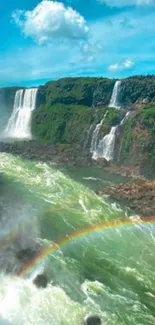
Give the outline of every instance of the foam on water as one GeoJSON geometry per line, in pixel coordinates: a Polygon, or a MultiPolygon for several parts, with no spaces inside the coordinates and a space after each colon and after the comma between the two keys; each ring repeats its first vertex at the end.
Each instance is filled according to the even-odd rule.
{"type": "Polygon", "coordinates": [[[47,288],[43,290],[36,288],[33,284],[31,280],[25,280],[18,278],[13,277],[0,274],[0,313],[1,317],[7,320],[13,325],[35,325],[33,324],[42,325],[60,325],[62,324],[67,325],[74,324],[81,325],[84,316],[87,312],[86,308],[75,302],[70,299],[61,288],[53,286],[49,284],[47,288]]]}
{"type": "MultiPolygon", "coordinates": [[[[83,237],[73,237],[63,248],[58,245],[58,249],[50,252],[38,263],[24,279],[13,275],[9,275],[1,271],[0,276],[0,317],[14,325],[82,325],[86,316],[93,314],[98,314],[106,325],[151,325],[155,323],[155,305],[154,301],[155,291],[155,277],[154,273],[155,263],[155,226],[149,222],[145,224],[136,216],[131,216],[126,227],[114,227],[106,230],[100,229],[95,232],[87,234],[83,232],[83,237]],[[47,288],[43,289],[36,288],[33,282],[34,277],[43,271],[48,275],[49,283],[47,288]]],[[[15,219],[8,219],[8,223],[2,223],[7,235],[16,233],[17,229],[16,222],[20,220],[22,225],[18,230],[18,238],[22,237],[25,242],[17,241],[22,248],[27,244],[26,237],[30,232],[30,239],[34,235],[35,243],[39,242],[44,245],[59,243],[58,239],[67,238],[75,231],[81,232],[84,227],[92,227],[101,222],[116,220],[127,219],[128,215],[116,204],[111,204],[106,198],[100,198],[93,192],[79,183],[74,181],[57,170],[44,164],[26,161],[12,155],[0,154],[0,171],[18,188],[24,187],[29,192],[32,199],[36,196],[41,204],[34,218],[25,213],[21,219],[12,214],[15,219]],[[27,219],[31,220],[32,233],[27,225],[27,219]],[[23,237],[24,229],[28,228],[23,237]],[[37,229],[35,225],[35,219],[37,222],[37,229]]],[[[9,258],[10,248],[5,253],[9,258]]]]}

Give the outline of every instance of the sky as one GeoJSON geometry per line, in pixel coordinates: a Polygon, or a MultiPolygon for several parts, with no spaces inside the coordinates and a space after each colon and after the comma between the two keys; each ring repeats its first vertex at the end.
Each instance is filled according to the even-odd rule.
{"type": "Polygon", "coordinates": [[[0,0],[0,86],[9,86],[18,85],[29,86],[43,84],[49,80],[53,80],[65,77],[92,76],[115,78],[123,78],[131,75],[146,74],[155,74],[155,0],[60,0],[55,1],[49,0],[40,1],[36,0],[18,0],[6,1],[0,0]]]}

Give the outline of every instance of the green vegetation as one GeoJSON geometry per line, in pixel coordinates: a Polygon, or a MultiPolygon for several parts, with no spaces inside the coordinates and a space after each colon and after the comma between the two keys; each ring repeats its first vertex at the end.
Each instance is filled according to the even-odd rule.
{"type": "Polygon", "coordinates": [[[148,100],[148,102],[153,101],[155,101],[155,76],[135,76],[123,80],[121,85],[121,89],[119,97],[120,103],[125,106],[131,105],[131,104],[145,100],[148,100]]]}
{"type": "Polygon", "coordinates": [[[80,144],[82,147],[88,134],[88,131],[92,123],[95,125],[101,121],[107,109],[108,109],[108,112],[105,123],[102,129],[102,133],[103,135],[109,132],[110,127],[119,123],[120,119],[120,113],[115,109],[107,108],[111,97],[115,81],[105,78],[65,78],[57,81],[49,82],[43,87],[40,87],[38,93],[38,108],[33,112],[32,123],[32,131],[34,136],[38,139],[50,144],[80,144]]]}
{"type": "Polygon", "coordinates": [[[132,147],[134,140],[135,136],[134,134],[134,130],[136,123],[136,121],[135,116],[130,116],[132,117],[129,117],[126,123],[125,123],[122,137],[121,154],[121,161],[124,161],[128,159],[128,156],[132,147]]]}
{"type": "Polygon", "coordinates": [[[121,111],[114,108],[103,108],[105,109],[100,109],[99,108],[98,113],[100,117],[99,121],[101,121],[101,120],[106,112],[107,112],[107,114],[104,122],[101,129],[102,135],[103,136],[109,133],[110,130],[112,126],[116,126],[116,125],[120,124],[120,122],[122,118],[122,113],[121,111]]]}
{"type": "MultiPolygon", "coordinates": [[[[140,165],[144,164],[149,165],[153,170],[155,163],[155,76],[134,76],[122,80],[121,87],[118,100],[125,109],[119,110],[108,107],[116,79],[100,78],[66,78],[46,83],[44,86],[39,87],[37,97],[36,110],[33,111],[32,122],[32,132],[35,138],[45,143],[58,144],[65,148],[72,146],[78,145],[83,148],[84,143],[88,142],[87,146],[89,149],[92,134],[89,134],[90,139],[86,141],[89,129],[93,132],[96,124],[102,120],[106,112],[108,112],[100,131],[100,138],[109,133],[111,127],[119,124],[128,109],[132,106],[133,112],[124,125],[120,130],[120,135],[117,136],[117,149],[119,158],[121,163],[128,164],[140,165]],[[90,128],[93,123],[94,127],[90,128]]],[[[0,89],[0,95],[1,111],[5,111],[2,115],[2,122],[0,118],[0,127],[4,128],[12,110],[15,93],[18,87],[0,89]]]]}
{"type": "Polygon", "coordinates": [[[126,162],[143,165],[145,161],[145,167],[155,171],[155,112],[155,103],[150,103],[142,108],[136,112],[134,112],[132,116],[128,119],[124,127],[122,136],[121,155],[121,162],[126,162]]]}
{"type": "Polygon", "coordinates": [[[72,105],[56,104],[51,106],[45,105],[46,106],[41,106],[33,112],[32,123],[32,131],[34,135],[37,139],[41,140],[46,143],[57,144],[79,144],[83,147],[89,128],[92,123],[95,125],[101,121],[105,114],[108,109],[107,115],[101,131],[101,136],[107,134],[112,126],[119,124],[121,119],[121,113],[114,108],[103,108],[95,110],[91,107],[84,106],[80,105],[72,105]]]}
{"type": "Polygon", "coordinates": [[[104,105],[108,105],[110,100],[115,81],[110,79],[104,78],[66,78],[56,81],[52,82],[48,82],[44,87],[45,97],[45,103],[49,106],[56,104],[75,105],[93,106],[104,105]]]}
{"type": "Polygon", "coordinates": [[[71,104],[77,105],[76,104],[88,106],[91,106],[92,104],[93,93],[95,85],[95,79],[93,78],[65,78],[59,80],[55,82],[50,82],[45,85],[46,93],[46,104],[49,105],[58,104],[58,103],[70,105],[71,104]]]}
{"type": "Polygon", "coordinates": [[[93,110],[88,107],[78,105],[68,105],[56,104],[58,105],[40,107],[39,109],[34,111],[33,116],[32,130],[35,137],[45,142],[54,144],[59,143],[69,144],[78,143],[82,144],[85,139],[86,134],[89,127],[93,120],[93,110]]]}

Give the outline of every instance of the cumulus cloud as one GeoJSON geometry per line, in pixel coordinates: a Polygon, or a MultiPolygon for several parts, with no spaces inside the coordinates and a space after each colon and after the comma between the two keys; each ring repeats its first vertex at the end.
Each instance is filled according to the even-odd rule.
{"type": "Polygon", "coordinates": [[[118,71],[120,70],[120,66],[117,62],[116,64],[113,64],[108,67],[108,70],[113,72],[118,71]]]}
{"type": "Polygon", "coordinates": [[[65,7],[64,3],[47,0],[42,0],[32,11],[27,11],[17,10],[13,12],[12,17],[14,21],[21,29],[25,36],[29,36],[39,43],[43,43],[52,41],[55,39],[61,40],[62,39],[70,40],[68,39],[77,40],[86,40],[88,37],[89,29],[84,18],[78,12],[74,10],[70,7],[65,7]]]}
{"type": "Polygon", "coordinates": [[[120,63],[116,63],[109,66],[108,69],[109,71],[114,72],[125,70],[133,68],[134,64],[135,63],[131,60],[128,59],[126,60],[122,63],[118,64],[120,63]]]}
{"type": "Polygon", "coordinates": [[[98,2],[103,3],[111,7],[124,7],[129,6],[146,5],[150,5],[155,3],[155,0],[97,0],[98,2]]]}
{"type": "Polygon", "coordinates": [[[134,62],[131,60],[126,60],[123,64],[124,68],[129,69],[133,67],[134,66],[134,62]]]}

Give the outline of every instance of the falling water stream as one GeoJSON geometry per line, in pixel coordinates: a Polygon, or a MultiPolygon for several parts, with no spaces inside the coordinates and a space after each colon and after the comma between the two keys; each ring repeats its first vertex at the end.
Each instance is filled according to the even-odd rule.
{"type": "Polygon", "coordinates": [[[31,118],[32,112],[35,108],[36,104],[37,88],[30,88],[32,89],[27,89],[23,90],[23,89],[17,91],[15,95],[13,111],[6,127],[5,131],[5,135],[9,137],[22,139],[23,138],[31,139],[31,118]]]}
{"type": "Polygon", "coordinates": [[[120,107],[118,103],[118,99],[121,83],[121,81],[119,80],[115,83],[114,87],[110,101],[109,107],[121,108],[120,107]]]}

